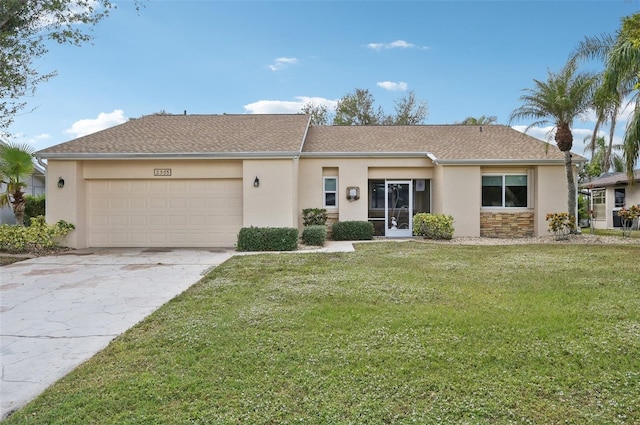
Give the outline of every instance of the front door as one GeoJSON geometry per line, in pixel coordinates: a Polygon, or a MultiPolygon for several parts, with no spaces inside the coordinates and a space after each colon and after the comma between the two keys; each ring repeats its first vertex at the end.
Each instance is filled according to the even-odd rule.
{"type": "Polygon", "coordinates": [[[385,237],[412,237],[412,223],[413,201],[412,197],[413,189],[411,180],[388,180],[384,182],[386,195],[385,202],[385,237]]]}

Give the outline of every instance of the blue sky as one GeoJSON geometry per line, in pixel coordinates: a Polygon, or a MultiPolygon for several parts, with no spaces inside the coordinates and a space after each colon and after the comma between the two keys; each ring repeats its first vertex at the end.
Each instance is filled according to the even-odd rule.
{"type": "MultiPolygon", "coordinates": [[[[148,0],[138,14],[131,1],[114,1],[119,7],[93,30],[94,42],[80,47],[51,45],[50,53],[36,63],[41,72],[57,71],[58,75],[41,86],[9,130],[15,134],[17,141],[30,143],[40,149],[144,115],[162,111],[179,114],[264,113],[295,113],[309,99],[330,104],[356,88],[368,89],[385,111],[392,113],[394,102],[411,90],[428,103],[429,115],[425,124],[445,124],[463,120],[467,116],[496,115],[500,124],[507,124],[509,115],[518,105],[522,89],[532,87],[534,78],[545,80],[548,70],[559,71],[578,42],[588,35],[614,34],[620,25],[620,19],[640,10],[639,1],[392,1],[228,1],[148,0]]],[[[594,125],[588,120],[576,122],[574,152],[583,153],[582,139],[594,125]]],[[[544,139],[545,130],[529,132],[544,139]]],[[[597,63],[584,68],[597,71],[597,63]]]]}

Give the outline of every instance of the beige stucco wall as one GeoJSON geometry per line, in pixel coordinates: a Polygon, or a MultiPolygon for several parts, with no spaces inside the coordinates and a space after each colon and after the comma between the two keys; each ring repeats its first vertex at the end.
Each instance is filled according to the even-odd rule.
{"type": "Polygon", "coordinates": [[[297,212],[299,219],[298,223],[301,227],[301,213],[304,208],[323,208],[323,176],[337,175],[338,181],[337,208],[327,208],[328,212],[338,212],[340,221],[359,220],[366,221],[368,217],[368,180],[373,179],[431,179],[433,175],[433,166],[431,160],[425,158],[301,158],[299,162],[299,207],[297,212]],[[346,199],[347,187],[356,186],[360,189],[360,199],[353,201],[346,199]]]}
{"type": "Polygon", "coordinates": [[[85,182],[83,175],[83,163],[74,161],[63,161],[49,160],[47,167],[47,183],[46,219],[48,223],[52,224],[60,220],[64,220],[74,225],[76,229],[69,234],[63,243],[69,247],[80,248],[86,247],[86,230],[85,219],[86,205],[85,182]],[[56,187],[60,176],[66,182],[63,188],[56,187]]]}
{"type": "Polygon", "coordinates": [[[83,248],[87,246],[86,219],[86,181],[90,179],[182,179],[241,178],[243,174],[242,162],[238,160],[222,160],[218,161],[204,160],[165,160],[71,161],[49,160],[47,170],[47,194],[46,214],[47,222],[54,223],[62,219],[75,225],[76,229],[70,233],[65,241],[66,245],[75,248],[83,248]],[[171,176],[154,177],[154,169],[171,169],[171,176]],[[65,185],[62,189],[57,187],[58,177],[65,179],[65,185]]]}
{"type": "Polygon", "coordinates": [[[606,192],[605,217],[597,217],[593,222],[596,229],[614,229],[613,216],[613,211],[621,209],[619,207],[615,207],[615,188],[625,188],[625,207],[629,207],[632,205],[640,205],[640,184],[636,184],[632,186],[627,186],[623,185],[607,187],[606,192]]]}
{"type": "Polygon", "coordinates": [[[534,183],[538,192],[534,202],[536,213],[536,236],[542,236],[549,235],[548,228],[548,223],[545,216],[549,213],[567,212],[567,204],[568,196],[565,170],[564,165],[554,165],[552,166],[538,166],[534,174],[534,183]]]}
{"type": "Polygon", "coordinates": [[[239,178],[243,177],[241,160],[131,160],[109,161],[97,161],[84,161],[84,167],[83,178],[88,179],[174,179],[211,178],[239,178]],[[163,177],[154,176],[154,169],[171,169],[171,176],[163,177]]]}
{"type": "Polygon", "coordinates": [[[436,198],[438,202],[435,212],[454,216],[454,237],[476,237],[480,235],[481,182],[480,182],[481,170],[479,166],[440,166],[436,177],[437,183],[436,198]]]}
{"type": "Polygon", "coordinates": [[[295,204],[298,195],[296,194],[298,186],[297,178],[298,174],[296,167],[298,161],[294,159],[266,159],[262,160],[243,160],[243,227],[255,226],[260,227],[297,227],[298,221],[297,208],[295,204]],[[257,176],[260,182],[259,187],[254,187],[254,181],[257,176]]]}

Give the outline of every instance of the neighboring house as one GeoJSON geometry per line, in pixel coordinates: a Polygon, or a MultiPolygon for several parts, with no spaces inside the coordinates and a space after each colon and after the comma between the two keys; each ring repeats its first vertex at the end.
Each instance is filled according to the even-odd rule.
{"type": "Polygon", "coordinates": [[[593,224],[596,229],[608,229],[622,227],[622,223],[618,215],[618,211],[623,207],[628,208],[633,205],[640,205],[640,169],[634,171],[633,184],[629,184],[630,180],[625,172],[605,173],[590,182],[580,185],[584,189],[589,189],[591,196],[591,209],[593,212],[593,224]]]}
{"type": "MultiPolygon", "coordinates": [[[[34,163],[34,173],[26,179],[27,186],[24,190],[26,195],[37,196],[41,195],[45,193],[45,168],[38,164],[34,163]]],[[[0,208],[0,224],[15,224],[15,217],[10,205],[0,208]]],[[[0,192],[6,192],[6,184],[0,184],[0,192]]]]}
{"type": "MultiPolygon", "coordinates": [[[[405,237],[412,235],[412,215],[421,212],[443,213],[454,216],[455,236],[521,237],[547,234],[546,213],[566,211],[567,190],[563,156],[556,148],[505,126],[434,125],[418,126],[310,126],[308,115],[150,115],[40,151],[35,155],[48,160],[48,189],[47,218],[50,223],[63,218],[77,227],[66,240],[71,247],[150,246],[185,247],[234,246],[241,227],[301,227],[303,208],[326,208],[332,220],[360,220],[373,222],[378,236],[405,237]]],[[[574,154],[574,163],[585,159],[574,154]]]]}

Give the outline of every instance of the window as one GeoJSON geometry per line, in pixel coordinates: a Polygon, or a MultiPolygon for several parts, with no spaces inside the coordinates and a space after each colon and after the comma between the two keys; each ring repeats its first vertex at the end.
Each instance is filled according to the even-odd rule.
{"type": "Polygon", "coordinates": [[[623,188],[615,188],[614,191],[615,203],[615,207],[624,207],[625,205],[625,189],[623,188]]]}
{"type": "Polygon", "coordinates": [[[606,220],[606,194],[605,189],[599,189],[597,190],[593,190],[591,196],[592,196],[593,214],[594,219],[606,220]]]}
{"type": "Polygon", "coordinates": [[[501,207],[510,208],[527,207],[528,194],[527,179],[527,175],[484,175],[482,178],[482,207],[501,207]]]}
{"type": "Polygon", "coordinates": [[[323,190],[324,198],[324,207],[337,207],[337,177],[324,177],[324,186],[323,190]]]}

